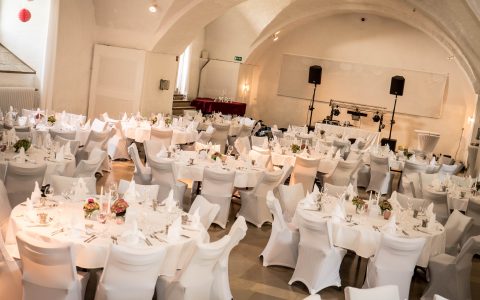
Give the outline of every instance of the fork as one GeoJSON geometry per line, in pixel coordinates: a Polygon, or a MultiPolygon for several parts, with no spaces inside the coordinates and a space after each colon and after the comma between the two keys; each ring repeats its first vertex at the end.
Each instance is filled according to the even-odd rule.
{"type": "Polygon", "coordinates": [[[379,226],[372,225],[372,226],[376,231],[380,232],[379,228],[377,227],[379,226]]]}
{"type": "Polygon", "coordinates": [[[64,231],[64,228],[61,228],[57,230],[52,232],[51,235],[52,236],[53,236],[60,233],[64,231]]]}
{"type": "Polygon", "coordinates": [[[165,242],[159,238],[154,234],[152,233],[150,236],[150,237],[155,239],[159,241],[160,242],[165,242]]]}
{"type": "Polygon", "coordinates": [[[146,236],[144,240],[145,242],[148,246],[152,246],[152,244],[150,240],[149,240],[146,236]]]}
{"type": "Polygon", "coordinates": [[[111,237],[112,241],[112,243],[118,245],[118,242],[117,237],[112,235],[111,237]]]}

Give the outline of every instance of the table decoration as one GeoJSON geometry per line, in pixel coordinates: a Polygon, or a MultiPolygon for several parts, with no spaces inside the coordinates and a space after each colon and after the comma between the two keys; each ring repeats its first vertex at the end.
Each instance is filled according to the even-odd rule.
{"type": "Polygon", "coordinates": [[[56,119],[55,115],[50,115],[49,117],[48,115],[47,122],[52,126],[55,124],[56,120],[56,119]]]}
{"type": "Polygon", "coordinates": [[[364,200],[357,196],[355,196],[352,200],[352,204],[356,206],[356,214],[360,214],[363,208],[368,206],[364,200]]]}
{"type": "Polygon", "coordinates": [[[129,206],[129,205],[124,199],[120,198],[116,200],[115,200],[111,207],[111,211],[113,214],[114,212],[117,217],[121,217],[125,216],[126,211],[129,206]]]}
{"type": "Polygon", "coordinates": [[[93,213],[98,210],[100,209],[100,207],[99,203],[94,200],[93,198],[88,198],[83,207],[84,212],[85,214],[85,218],[87,219],[91,219],[93,213]]]}
{"type": "Polygon", "coordinates": [[[381,201],[380,201],[378,205],[380,207],[381,213],[384,217],[384,219],[388,220],[390,218],[392,207],[391,203],[387,200],[386,199],[381,201]]]}
{"type": "Polygon", "coordinates": [[[21,148],[22,148],[26,151],[30,148],[31,144],[31,142],[29,140],[25,139],[21,139],[17,141],[13,146],[15,148],[15,152],[18,153],[20,149],[21,148]]]}

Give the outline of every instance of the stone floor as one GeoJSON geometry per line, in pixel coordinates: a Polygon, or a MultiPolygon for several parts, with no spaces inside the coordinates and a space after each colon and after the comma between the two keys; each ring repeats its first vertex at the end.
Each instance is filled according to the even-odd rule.
{"type": "MultiPolygon", "coordinates": [[[[246,237],[240,243],[230,254],[229,271],[231,288],[235,300],[253,299],[258,300],[283,299],[302,299],[308,296],[306,287],[300,283],[296,283],[290,286],[288,282],[293,273],[292,269],[281,267],[263,267],[261,260],[258,256],[266,244],[270,235],[271,225],[265,225],[260,229],[249,224],[246,237]]],[[[353,252],[348,252],[343,261],[340,270],[340,275],[342,279],[342,288],[330,287],[325,289],[320,292],[322,299],[344,299],[343,288],[347,286],[361,287],[365,274],[367,259],[360,259],[353,252]]],[[[97,183],[97,187],[110,184],[112,182],[122,179],[130,180],[134,169],[131,162],[113,162],[113,172],[107,173],[97,183]]],[[[413,277],[410,294],[410,299],[419,299],[427,284],[423,271],[417,271],[413,277]]],[[[472,299],[480,299],[480,258],[474,258],[471,277],[472,299]]],[[[217,240],[227,233],[240,204],[234,203],[231,210],[229,226],[224,230],[213,224],[209,231],[212,241],[217,240]]],[[[190,188],[187,193],[191,192],[190,188]]]]}

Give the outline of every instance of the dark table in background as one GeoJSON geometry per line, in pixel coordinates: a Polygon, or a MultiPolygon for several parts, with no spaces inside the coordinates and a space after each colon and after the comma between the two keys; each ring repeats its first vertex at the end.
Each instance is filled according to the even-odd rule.
{"type": "Polygon", "coordinates": [[[197,98],[191,101],[191,106],[194,106],[197,110],[201,110],[203,114],[210,114],[216,112],[220,112],[223,114],[228,114],[241,116],[245,115],[246,107],[246,103],[234,102],[226,103],[228,102],[215,102],[214,99],[208,98],[197,98]]]}

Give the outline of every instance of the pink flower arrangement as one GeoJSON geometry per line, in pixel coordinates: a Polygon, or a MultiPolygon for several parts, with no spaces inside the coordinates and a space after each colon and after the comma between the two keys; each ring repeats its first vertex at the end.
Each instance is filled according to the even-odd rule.
{"type": "Polygon", "coordinates": [[[126,210],[129,206],[127,202],[123,199],[120,198],[115,201],[111,207],[111,211],[117,215],[121,215],[125,214],[126,210]]]}

